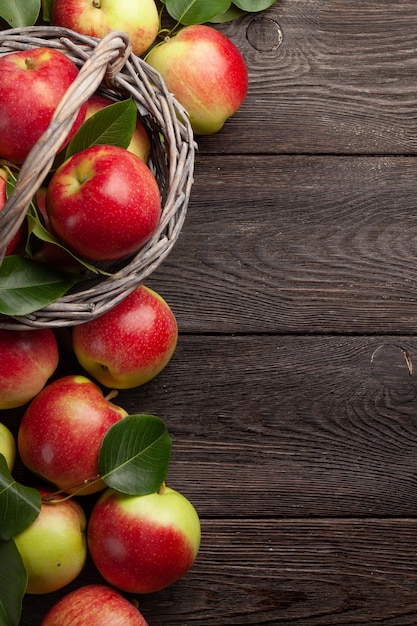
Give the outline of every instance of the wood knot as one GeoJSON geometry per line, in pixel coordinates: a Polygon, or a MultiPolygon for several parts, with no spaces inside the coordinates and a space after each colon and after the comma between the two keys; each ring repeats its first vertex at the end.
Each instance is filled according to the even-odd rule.
{"type": "Polygon", "coordinates": [[[277,22],[271,18],[257,17],[250,21],[247,27],[246,36],[248,41],[252,47],[261,52],[266,52],[275,51],[281,44],[283,40],[283,33],[281,28],[277,22]]]}

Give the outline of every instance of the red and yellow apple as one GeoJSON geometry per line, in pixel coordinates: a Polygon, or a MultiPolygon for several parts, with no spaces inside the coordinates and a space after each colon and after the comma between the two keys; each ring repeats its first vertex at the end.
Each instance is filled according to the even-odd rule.
{"type": "Polygon", "coordinates": [[[141,284],[121,302],[99,317],[82,324],[74,326],[72,332],[72,342],[75,354],[79,362],[89,375],[108,388],[123,389],[135,387],[146,383],[162,371],[171,359],[177,345],[178,333],[176,318],[166,301],[158,293],[141,284]]]}
{"type": "Polygon", "coordinates": [[[148,241],[157,228],[161,210],[161,197],[156,179],[147,165],[135,155],[123,148],[107,145],[95,145],[73,155],[62,164],[53,175],[47,189],[46,200],[46,208],[53,232],[67,247],[81,257],[94,261],[114,261],[132,254],[148,241]]]}
{"type": "MultiPolygon", "coordinates": [[[[32,523],[19,534],[13,537],[27,573],[28,581],[26,592],[30,594],[42,594],[49,593],[62,588],[71,582],[81,573],[87,557],[86,526],[86,516],[80,504],[72,499],[60,501],[57,496],[54,503],[50,503],[43,501],[39,515],[32,523]]],[[[51,490],[41,488],[39,492],[43,498],[51,495],[51,490]]]]}
{"type": "Polygon", "coordinates": [[[59,378],[48,385],[31,401],[24,413],[19,426],[17,438],[18,450],[23,463],[30,471],[69,493],[77,493],[84,495],[97,492],[105,487],[103,481],[90,481],[98,475],[98,458],[100,445],[105,434],[110,427],[127,414],[124,409],[112,403],[95,383],[82,375],[70,375],[59,378]]]}
{"type": "MultiPolygon", "coordinates": [[[[150,151],[150,139],[146,130],[142,122],[137,118],[136,126],[130,143],[127,149],[147,164],[150,151]]],[[[114,103],[111,99],[100,94],[95,94],[87,100],[87,105],[86,120],[102,109],[114,103]]]]}
{"type": "Polygon", "coordinates": [[[8,466],[9,472],[13,471],[16,453],[16,442],[14,437],[12,433],[8,427],[4,424],[0,422],[0,452],[5,458],[7,466],[8,466]]]}
{"type": "Polygon", "coordinates": [[[154,0],[54,0],[52,11],[52,23],[59,26],[68,28],[85,35],[101,38],[112,30],[124,31],[128,34],[134,54],[141,56],[153,43],[159,30],[159,14],[154,0]]]}
{"type": "Polygon", "coordinates": [[[223,126],[226,120],[236,112],[246,98],[248,86],[248,76],[247,67],[241,52],[229,38],[212,27],[202,24],[183,27],[177,34],[151,49],[146,58],[147,63],[156,69],[162,76],[167,87],[188,112],[193,130],[196,134],[206,135],[218,132],[223,126]]]}
{"type": "Polygon", "coordinates": [[[198,514],[190,501],[177,491],[164,486],[159,492],[142,496],[131,496],[109,489],[105,491],[94,506],[90,516],[88,531],[88,545],[91,556],[100,573],[108,583],[123,591],[141,594],[151,593],[165,588],[180,579],[192,566],[199,550],[201,533],[198,514]]]}
{"type": "Polygon", "coordinates": [[[41,622],[41,626],[149,626],[143,616],[135,606],[116,590],[106,585],[96,583],[80,587],[68,593],[54,604],[41,622]]]}
{"type": "MultiPolygon", "coordinates": [[[[0,156],[18,164],[22,163],[32,148],[49,125],[56,108],[63,96],[78,74],[78,69],[74,62],[62,52],[53,48],[38,47],[28,50],[23,50],[6,54],[0,58],[0,156]]],[[[63,143],[66,144],[80,127],[85,117],[86,105],[84,102],[69,134],[63,143]]]]}
{"type": "Polygon", "coordinates": [[[8,409],[22,406],[31,400],[40,392],[57,368],[59,359],[58,344],[51,328],[23,330],[14,330],[0,329],[0,409],[8,409]]]}

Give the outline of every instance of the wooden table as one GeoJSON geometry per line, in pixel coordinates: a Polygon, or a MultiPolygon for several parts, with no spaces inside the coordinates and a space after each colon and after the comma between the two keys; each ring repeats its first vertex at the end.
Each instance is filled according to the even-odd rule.
{"type": "MultiPolygon", "coordinates": [[[[417,6],[414,0],[279,0],[271,10],[220,27],[241,48],[250,69],[250,87],[246,102],[218,135],[199,139],[194,188],[185,226],[173,253],[147,283],[167,298],[180,322],[179,348],[165,371],[147,386],[120,394],[118,401],[130,412],[152,412],[164,419],[174,439],[168,483],[192,500],[202,519],[202,545],[194,568],[180,581],[165,591],[138,599],[150,626],[219,626],[249,624],[313,626],[358,625],[411,626],[417,624],[417,366],[417,216],[417,6]]],[[[21,625],[38,626],[48,606],[64,593],[25,598],[21,625]]],[[[90,564],[70,588],[101,579],[90,564]]]]}

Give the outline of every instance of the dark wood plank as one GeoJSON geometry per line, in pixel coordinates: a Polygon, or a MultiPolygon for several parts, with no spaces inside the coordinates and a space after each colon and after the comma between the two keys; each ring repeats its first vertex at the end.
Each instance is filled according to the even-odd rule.
{"type": "MultiPolygon", "coordinates": [[[[195,565],[183,579],[169,588],[153,595],[135,598],[151,626],[182,626],[194,624],[201,626],[216,626],[296,624],[300,626],[355,626],[362,625],[409,626],[417,621],[415,554],[416,520],[317,520],[281,519],[248,520],[226,519],[203,522],[203,542],[195,565]]],[[[62,591],[40,597],[25,598],[21,626],[38,626],[47,608],[62,595],[62,591]]],[[[83,575],[88,582],[101,581],[90,565],[83,575]]],[[[265,504],[269,502],[268,492],[264,494],[265,504]]],[[[70,588],[78,586],[76,581],[70,588]]]]}
{"type": "Polygon", "coordinates": [[[262,157],[204,156],[199,154],[194,188],[185,225],[175,248],[162,267],[148,279],[148,283],[163,294],[174,307],[184,332],[375,333],[414,333],[416,328],[416,271],[417,265],[415,196],[417,165],[412,157],[308,157],[300,156],[262,157]]]}
{"type": "Polygon", "coordinates": [[[199,143],[202,151],[233,153],[278,153],[282,152],[311,153],[415,153],[417,148],[417,128],[416,121],[417,95],[414,87],[417,77],[417,59],[415,53],[415,33],[417,29],[417,15],[413,0],[399,0],[392,2],[365,0],[350,3],[343,0],[320,2],[309,0],[280,0],[271,9],[257,16],[251,16],[220,27],[240,48],[247,62],[250,76],[250,85],[248,98],[236,115],[229,120],[220,134],[202,138],[199,143]]]}

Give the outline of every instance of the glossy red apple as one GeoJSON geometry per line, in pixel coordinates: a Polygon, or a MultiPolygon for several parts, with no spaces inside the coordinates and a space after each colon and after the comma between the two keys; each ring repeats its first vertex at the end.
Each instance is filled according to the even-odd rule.
{"type": "MultiPolygon", "coordinates": [[[[59,501],[63,498],[57,496],[54,503],[42,502],[40,513],[33,523],[13,538],[22,558],[28,577],[27,594],[43,594],[52,592],[64,587],[75,579],[81,572],[85,564],[87,555],[86,531],[86,516],[80,504],[72,499],[59,501]]],[[[52,490],[41,488],[39,492],[43,498],[52,495],[52,490]]]]}
{"type": "Polygon", "coordinates": [[[236,112],[246,98],[248,86],[248,76],[247,67],[241,52],[229,38],[212,27],[202,24],[183,27],[178,34],[151,49],[146,58],[147,63],[155,68],[162,76],[169,90],[188,112],[193,130],[196,134],[205,135],[217,132],[222,128],[226,120],[236,112]]]}
{"type": "Polygon", "coordinates": [[[108,583],[124,591],[143,594],[158,591],[172,584],[184,576],[194,562],[200,546],[200,524],[198,515],[192,504],[182,494],[165,486],[157,493],[141,496],[131,496],[109,489],[105,491],[95,505],[90,516],[88,531],[88,546],[93,560],[101,574],[108,583]]]}
{"type": "Polygon", "coordinates": [[[100,584],[89,584],[70,592],[60,599],[48,612],[42,621],[40,626],[148,626],[146,620],[135,606],[117,591],[106,585],[100,584]]]}
{"type": "MultiPolygon", "coordinates": [[[[32,148],[46,129],[59,102],[78,74],[78,69],[74,62],[62,52],[52,48],[37,47],[32,49],[14,52],[0,57],[0,156],[16,163],[22,163],[32,148]]],[[[64,145],[69,141],[84,121],[87,106],[83,104],[64,145]]]]}
{"type": "Polygon", "coordinates": [[[104,397],[99,387],[87,378],[79,375],[71,375],[57,379],[45,387],[31,402],[24,412],[19,428],[17,440],[20,457],[27,468],[45,480],[70,493],[76,492],[85,495],[99,491],[105,486],[102,481],[87,483],[82,487],[83,482],[98,475],[98,457],[100,445],[105,434],[110,427],[127,414],[125,410],[104,397]]]}
{"type": "Polygon", "coordinates": [[[21,330],[14,330],[0,329],[0,409],[8,409],[22,406],[34,398],[41,390],[58,367],[59,357],[58,347],[54,333],[49,327],[45,329],[21,330]]]}
{"type": "Polygon", "coordinates": [[[133,253],[149,240],[159,223],[161,207],[161,199],[157,181],[148,166],[135,155],[123,148],[106,145],[96,145],[75,154],[62,164],[55,172],[48,186],[46,197],[46,208],[53,231],[66,246],[81,257],[96,261],[110,261],[120,259],[133,253]]]}
{"type": "MultiPolygon", "coordinates": [[[[137,118],[136,126],[130,143],[127,149],[138,157],[147,164],[150,150],[150,140],[147,132],[142,122],[137,118]]],[[[87,106],[86,119],[89,118],[100,110],[114,103],[111,99],[99,94],[95,94],[87,100],[87,106]]]]}
{"type": "Polygon", "coordinates": [[[101,316],[85,323],[74,326],[72,332],[72,342],[75,354],[82,367],[96,380],[109,388],[122,389],[130,388],[144,384],[161,372],[171,359],[177,345],[178,331],[176,319],[169,305],[159,294],[141,284],[120,303],[101,316]]]}
{"type": "Polygon", "coordinates": [[[85,35],[101,38],[111,30],[120,30],[127,33],[132,46],[132,50],[137,56],[141,56],[151,45],[156,38],[159,28],[159,14],[154,0],[53,0],[52,19],[53,24],[71,29],[85,35]]]}

